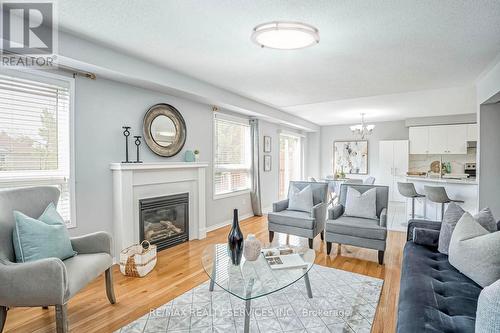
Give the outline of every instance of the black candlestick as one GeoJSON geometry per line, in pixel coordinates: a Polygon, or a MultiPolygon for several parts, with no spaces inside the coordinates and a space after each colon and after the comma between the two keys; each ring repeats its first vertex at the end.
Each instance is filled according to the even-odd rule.
{"type": "Polygon", "coordinates": [[[122,127],[124,130],[123,134],[125,137],[126,155],[126,160],[122,163],[130,163],[129,159],[128,150],[128,138],[130,135],[130,131],[129,131],[131,127],[127,126],[122,126],[122,127]]]}
{"type": "Polygon", "coordinates": [[[139,147],[141,144],[141,139],[140,141],[141,136],[134,136],[135,140],[135,142],[137,153],[136,161],[133,163],[142,163],[142,161],[140,161],[139,148],[139,147]]]}

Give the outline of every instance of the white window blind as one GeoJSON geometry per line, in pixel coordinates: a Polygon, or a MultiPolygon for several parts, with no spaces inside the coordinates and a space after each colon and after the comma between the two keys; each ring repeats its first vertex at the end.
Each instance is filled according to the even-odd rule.
{"type": "Polygon", "coordinates": [[[251,154],[250,127],[247,121],[243,122],[229,120],[217,115],[214,121],[214,152],[214,195],[222,195],[250,189],[251,184],[250,180],[251,176],[250,172],[251,168],[251,154]]]}
{"type": "Polygon", "coordinates": [[[70,157],[70,91],[68,82],[33,76],[34,79],[0,75],[0,188],[13,187],[47,185],[57,186],[61,191],[61,195],[58,205],[58,211],[68,224],[71,224],[70,157]]]}

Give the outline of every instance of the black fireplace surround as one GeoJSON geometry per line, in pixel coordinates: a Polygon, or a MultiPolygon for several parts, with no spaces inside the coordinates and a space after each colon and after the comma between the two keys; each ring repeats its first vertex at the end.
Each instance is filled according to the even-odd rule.
{"type": "Polygon", "coordinates": [[[189,193],[180,194],[143,199],[139,200],[139,219],[140,237],[141,241],[146,240],[153,244],[157,245],[157,249],[160,250],[188,241],[189,235],[189,193]]]}

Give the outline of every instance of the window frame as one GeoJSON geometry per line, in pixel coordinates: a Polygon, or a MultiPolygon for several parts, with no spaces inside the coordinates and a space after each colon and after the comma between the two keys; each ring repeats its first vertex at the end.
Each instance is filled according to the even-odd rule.
{"type": "MultiPolygon", "coordinates": [[[[213,152],[212,160],[213,164],[212,171],[212,190],[213,200],[218,200],[250,193],[252,189],[252,179],[251,181],[252,173],[252,160],[249,161],[248,173],[250,178],[249,183],[249,187],[246,189],[237,190],[225,193],[217,194],[215,180],[217,168],[216,157],[217,148],[216,127],[216,122],[218,118],[224,121],[230,122],[237,123],[250,127],[250,123],[249,119],[242,117],[238,117],[230,115],[219,113],[221,112],[214,112],[213,116],[212,127],[212,138],[213,142],[212,146],[213,152]]],[[[250,137],[249,144],[252,145],[251,138],[251,134],[250,137]]],[[[251,152],[251,145],[250,148],[250,159],[252,159],[251,152]]],[[[240,170],[247,170],[244,168],[240,170]]]]}
{"type": "MultiPolygon", "coordinates": [[[[63,82],[68,85],[69,101],[68,106],[69,108],[68,113],[69,151],[68,155],[69,159],[69,179],[68,183],[70,199],[69,205],[70,213],[70,222],[65,224],[68,229],[77,228],[76,211],[75,149],[75,123],[74,119],[75,101],[75,78],[39,70],[24,70],[5,69],[1,68],[0,74],[44,83],[58,84],[58,82],[63,82]]],[[[29,175],[23,176],[18,173],[0,174],[0,184],[11,184],[15,187],[34,186],[51,185],[50,180],[56,179],[62,177],[52,172],[29,172],[28,170],[29,175]],[[49,184],[44,184],[47,180],[49,184]]],[[[7,188],[2,185],[1,188],[7,188]]]]}

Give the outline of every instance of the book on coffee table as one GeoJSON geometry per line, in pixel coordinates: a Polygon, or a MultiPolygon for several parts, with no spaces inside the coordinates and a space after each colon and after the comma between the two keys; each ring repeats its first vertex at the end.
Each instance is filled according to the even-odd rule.
{"type": "Polygon", "coordinates": [[[271,269],[281,269],[302,268],[307,268],[308,265],[299,254],[288,254],[286,255],[271,256],[265,257],[271,269]]]}

